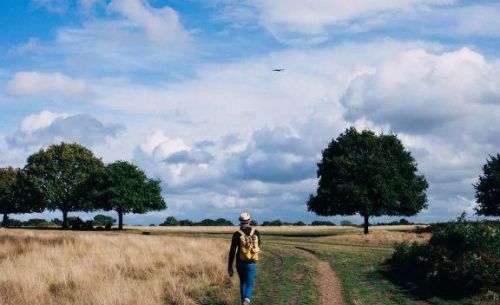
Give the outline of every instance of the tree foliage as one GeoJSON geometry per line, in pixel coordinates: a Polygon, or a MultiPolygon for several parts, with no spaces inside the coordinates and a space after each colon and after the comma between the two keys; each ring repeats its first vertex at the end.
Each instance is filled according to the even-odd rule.
{"type": "Polygon", "coordinates": [[[164,222],[159,225],[161,226],[177,226],[179,225],[179,221],[173,216],[170,216],[166,218],[164,222]]]}
{"type": "Polygon", "coordinates": [[[49,210],[61,210],[63,214],[63,227],[67,229],[67,218],[68,212],[82,210],[78,190],[79,185],[92,173],[103,167],[102,161],[94,156],[92,152],[83,146],[76,143],[71,144],[65,143],[61,143],[56,145],[52,145],[46,149],[42,149],[29,157],[25,168],[28,174],[34,178],[34,180],[44,195],[44,203],[49,210]]]}
{"type": "Polygon", "coordinates": [[[16,168],[9,167],[5,168],[0,168],[0,214],[3,214],[3,219],[2,224],[7,227],[8,214],[39,212],[43,211],[42,197],[41,193],[35,185],[34,183],[23,170],[16,168]]]}
{"type": "Polygon", "coordinates": [[[417,165],[410,152],[406,151],[403,145],[396,135],[377,135],[371,131],[366,130],[359,132],[352,127],[330,142],[328,146],[322,153],[322,159],[318,164],[317,174],[319,182],[316,195],[311,195],[308,204],[308,210],[322,216],[343,215],[353,215],[358,213],[364,217],[365,233],[368,233],[368,218],[372,216],[391,215],[412,216],[427,206],[426,190],[428,185],[424,176],[417,174],[417,165]]]}
{"type": "Polygon", "coordinates": [[[116,219],[110,216],[108,216],[99,214],[95,216],[93,220],[95,225],[98,226],[107,226],[112,225],[116,223],[116,219]]]}
{"type": "Polygon", "coordinates": [[[83,207],[88,210],[97,209],[108,211],[115,210],[118,214],[119,229],[123,229],[123,215],[127,213],[136,213],[141,214],[155,210],[162,210],[166,208],[166,204],[161,194],[160,180],[149,179],[141,169],[134,165],[125,161],[117,161],[107,165],[100,170],[92,174],[82,185],[80,192],[83,207]]]}
{"type": "Polygon", "coordinates": [[[478,183],[474,185],[476,192],[476,200],[478,204],[476,211],[478,215],[493,216],[500,216],[500,153],[495,156],[490,156],[483,168],[483,175],[480,176],[478,183]]]}

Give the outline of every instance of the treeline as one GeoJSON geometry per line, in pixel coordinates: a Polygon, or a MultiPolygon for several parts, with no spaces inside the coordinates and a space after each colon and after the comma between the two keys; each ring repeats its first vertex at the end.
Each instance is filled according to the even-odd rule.
{"type": "Polygon", "coordinates": [[[164,222],[159,225],[162,226],[233,226],[234,224],[229,220],[222,218],[217,219],[215,220],[209,219],[205,219],[199,222],[195,222],[187,219],[181,220],[177,220],[175,217],[171,216],[166,218],[164,222]]]}
{"type": "MultiPolygon", "coordinates": [[[[209,219],[205,219],[201,221],[197,222],[190,220],[186,219],[182,220],[177,220],[174,216],[170,216],[165,219],[165,221],[159,225],[162,226],[234,226],[234,223],[229,220],[223,218],[219,218],[215,220],[209,219]]],[[[265,221],[260,225],[263,226],[306,226],[308,225],[301,221],[295,222],[285,222],[278,219],[277,220],[265,221]]],[[[335,224],[329,221],[314,221],[309,225],[314,226],[335,226],[335,224]]],[[[251,224],[256,226],[260,224],[255,220],[251,220],[251,224]]]]}
{"type": "Polygon", "coordinates": [[[77,143],[60,143],[41,150],[28,157],[25,168],[0,167],[0,214],[3,214],[2,225],[6,226],[19,223],[9,221],[9,214],[39,213],[47,210],[54,211],[59,209],[62,213],[61,227],[68,228],[70,219],[74,228],[82,221],[68,218],[68,213],[72,212],[115,211],[118,215],[118,228],[123,229],[123,215],[127,213],[137,213],[141,214],[155,210],[162,210],[167,207],[162,196],[160,181],[148,178],[143,170],[128,162],[121,161],[105,164],[88,149],[77,143]]]}
{"type": "MultiPolygon", "coordinates": [[[[108,216],[99,214],[95,216],[92,220],[88,220],[84,221],[79,217],[68,217],[68,228],[80,230],[103,229],[110,230],[116,222],[115,218],[108,216]]],[[[38,218],[33,218],[26,221],[23,221],[16,219],[9,218],[5,226],[13,228],[28,227],[40,228],[61,227],[63,223],[61,219],[55,218],[49,220],[38,218]]]]}

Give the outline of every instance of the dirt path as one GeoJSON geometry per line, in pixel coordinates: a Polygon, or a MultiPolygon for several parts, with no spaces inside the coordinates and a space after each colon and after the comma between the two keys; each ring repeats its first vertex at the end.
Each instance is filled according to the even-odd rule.
{"type": "Polygon", "coordinates": [[[318,275],[318,285],[321,292],[320,301],[319,305],[345,305],[342,292],[342,288],[340,280],[332,269],[329,262],[320,260],[319,258],[308,249],[298,247],[296,248],[303,251],[309,257],[313,258],[318,263],[317,267],[318,275]]]}

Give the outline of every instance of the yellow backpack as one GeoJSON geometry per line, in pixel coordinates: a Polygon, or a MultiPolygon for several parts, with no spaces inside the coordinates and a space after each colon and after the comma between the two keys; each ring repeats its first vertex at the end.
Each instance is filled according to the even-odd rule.
{"type": "Polygon", "coordinates": [[[255,230],[253,227],[249,235],[247,235],[241,230],[237,230],[240,235],[239,258],[243,261],[257,261],[260,252],[258,236],[255,234],[255,230]]]}

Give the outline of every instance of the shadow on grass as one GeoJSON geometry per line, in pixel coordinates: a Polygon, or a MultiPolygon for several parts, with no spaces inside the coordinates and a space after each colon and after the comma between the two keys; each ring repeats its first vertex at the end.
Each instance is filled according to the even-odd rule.
{"type": "Polygon", "coordinates": [[[435,296],[431,290],[426,287],[425,283],[415,281],[405,274],[400,272],[397,272],[391,269],[388,263],[385,263],[380,266],[378,270],[373,272],[373,277],[381,278],[381,277],[386,279],[399,289],[397,290],[404,294],[408,297],[414,300],[419,301],[425,301],[435,296]]]}
{"type": "Polygon", "coordinates": [[[450,290],[451,293],[438,292],[432,289],[428,284],[421,280],[417,280],[409,276],[408,274],[394,270],[390,266],[388,262],[384,262],[371,276],[380,278],[381,277],[385,278],[395,286],[400,293],[413,300],[418,302],[418,304],[440,304],[473,305],[472,298],[479,298],[479,296],[469,296],[463,295],[456,291],[450,290]]]}

